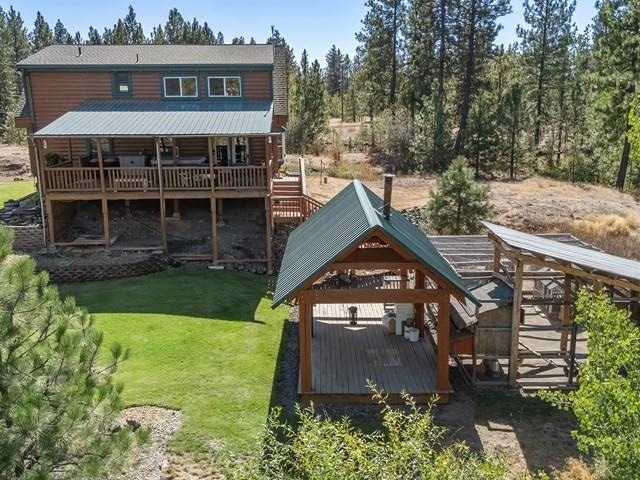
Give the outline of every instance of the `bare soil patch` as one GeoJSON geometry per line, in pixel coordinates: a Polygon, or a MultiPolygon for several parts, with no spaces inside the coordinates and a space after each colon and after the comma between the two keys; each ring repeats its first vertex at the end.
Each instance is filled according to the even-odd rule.
{"type": "Polygon", "coordinates": [[[0,182],[25,179],[31,175],[28,148],[24,145],[14,145],[0,144],[0,182]]]}

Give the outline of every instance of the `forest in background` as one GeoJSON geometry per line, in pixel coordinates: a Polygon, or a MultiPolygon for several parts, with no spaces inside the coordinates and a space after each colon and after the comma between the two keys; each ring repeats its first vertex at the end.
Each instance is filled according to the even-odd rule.
{"type": "MultiPolygon", "coordinates": [[[[596,17],[584,32],[578,32],[573,19],[575,0],[524,0],[524,22],[518,26],[518,41],[506,46],[495,44],[502,17],[511,11],[510,0],[366,0],[367,11],[360,32],[354,32],[360,45],[352,59],[333,44],[322,64],[302,51],[299,58],[274,26],[265,42],[288,47],[289,103],[288,145],[297,152],[329,150],[337,158],[343,148],[363,148],[388,169],[422,173],[442,173],[457,156],[465,156],[479,178],[515,178],[523,174],[536,173],[576,182],[598,183],[640,191],[640,123],[638,119],[638,82],[640,78],[640,6],[629,0],[600,0],[596,17]],[[355,145],[328,134],[328,117],[339,117],[345,122],[363,122],[355,145]]],[[[145,34],[133,8],[101,33],[91,25],[85,38],[80,32],[70,33],[59,18],[52,28],[39,12],[31,30],[13,7],[0,11],[0,136],[7,142],[22,141],[25,135],[13,126],[13,115],[19,104],[21,82],[14,64],[33,52],[53,43],[82,44],[224,44],[224,33],[214,31],[207,22],[184,19],[177,9],[170,10],[166,23],[145,34]]],[[[254,38],[235,37],[231,44],[256,43],[254,38]]]]}

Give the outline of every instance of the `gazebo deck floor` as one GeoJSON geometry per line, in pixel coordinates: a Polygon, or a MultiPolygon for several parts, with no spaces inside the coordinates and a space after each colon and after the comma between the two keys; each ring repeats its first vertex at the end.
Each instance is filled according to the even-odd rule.
{"type": "Polygon", "coordinates": [[[313,393],[302,395],[302,399],[317,402],[356,403],[375,403],[367,383],[368,379],[381,391],[389,394],[388,401],[392,403],[402,402],[401,392],[409,393],[418,404],[430,401],[437,393],[440,401],[447,401],[451,389],[445,392],[438,392],[436,386],[436,353],[429,340],[422,339],[418,342],[411,342],[386,331],[380,320],[383,313],[383,305],[358,305],[359,316],[357,325],[350,326],[346,311],[349,305],[316,305],[314,309],[314,336],[312,340],[312,363],[313,393]]]}

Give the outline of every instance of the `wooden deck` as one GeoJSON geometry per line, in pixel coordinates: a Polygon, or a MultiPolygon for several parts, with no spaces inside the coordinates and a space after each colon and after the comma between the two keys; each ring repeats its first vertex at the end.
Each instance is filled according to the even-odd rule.
{"type": "Polygon", "coordinates": [[[347,305],[314,305],[314,334],[311,347],[314,394],[303,395],[303,399],[317,402],[371,403],[371,394],[366,381],[371,380],[377,387],[390,395],[389,400],[393,403],[402,402],[400,394],[404,392],[410,393],[416,401],[424,403],[438,393],[441,400],[447,401],[449,392],[437,392],[436,385],[436,353],[428,340],[412,343],[402,337],[387,333],[380,320],[383,313],[383,305],[360,304],[358,324],[351,326],[347,317],[347,305]]]}

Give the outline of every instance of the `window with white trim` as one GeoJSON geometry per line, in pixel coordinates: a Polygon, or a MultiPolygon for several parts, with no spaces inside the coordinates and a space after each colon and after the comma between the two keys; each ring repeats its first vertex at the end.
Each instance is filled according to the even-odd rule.
{"type": "Polygon", "coordinates": [[[209,97],[241,97],[241,76],[210,76],[208,79],[208,93],[209,97]]]}
{"type": "Polygon", "coordinates": [[[163,78],[164,86],[164,96],[167,98],[193,98],[198,97],[197,76],[168,76],[163,78]]]}

